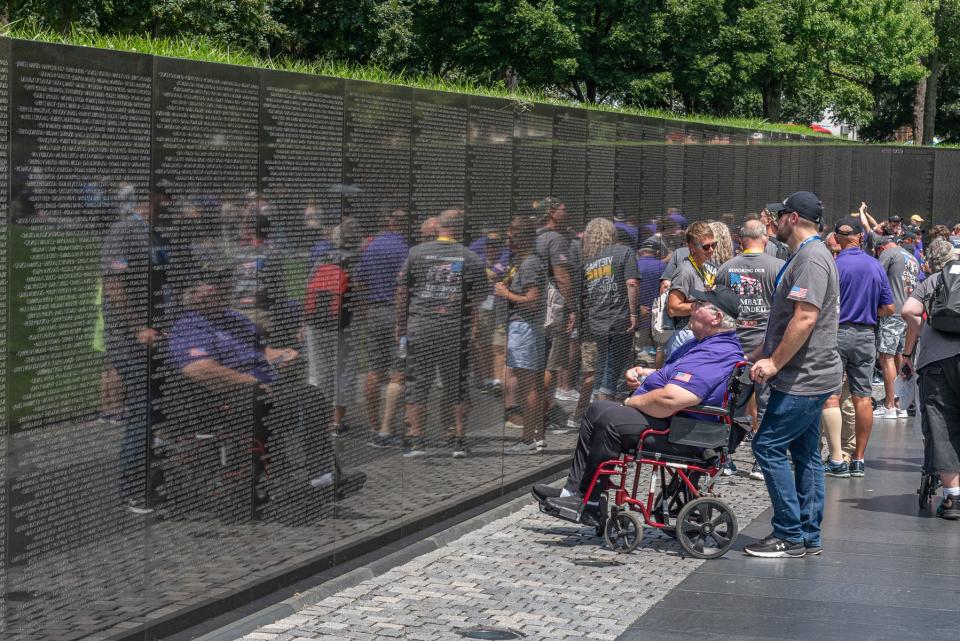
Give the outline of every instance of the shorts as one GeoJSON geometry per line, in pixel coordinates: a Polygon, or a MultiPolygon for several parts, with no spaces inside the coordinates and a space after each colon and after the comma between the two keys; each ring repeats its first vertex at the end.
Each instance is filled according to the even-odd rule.
{"type": "Polygon", "coordinates": [[[551,371],[555,371],[569,367],[569,346],[570,338],[563,327],[555,331],[548,343],[548,349],[549,351],[546,363],[546,370],[551,371]]]}
{"type": "Polygon", "coordinates": [[[467,342],[463,340],[457,331],[443,330],[411,332],[409,326],[406,346],[405,391],[405,403],[425,406],[438,376],[443,385],[442,390],[442,403],[446,406],[460,404],[467,399],[467,377],[469,368],[467,342]]]}
{"type": "Polygon", "coordinates": [[[920,398],[918,404],[924,409],[921,413],[921,426],[924,437],[924,470],[931,473],[954,473],[960,471],[960,354],[925,365],[919,370],[920,380],[920,398]]]}
{"type": "Polygon", "coordinates": [[[871,397],[873,372],[876,359],[876,334],[873,326],[841,324],[838,330],[838,349],[843,369],[847,376],[848,385],[851,395],[859,397],[871,397]]]}
{"type": "Polygon", "coordinates": [[[546,341],[542,327],[536,327],[524,321],[511,321],[508,326],[507,337],[506,364],[508,368],[538,371],[543,371],[546,361],[546,341]]]}
{"type": "Polygon", "coordinates": [[[396,324],[396,317],[394,305],[383,303],[372,303],[367,312],[367,331],[365,345],[369,370],[376,372],[384,372],[396,365],[395,358],[385,358],[386,355],[396,355],[397,347],[395,338],[396,324]]]}
{"type": "Polygon", "coordinates": [[[584,372],[595,372],[597,367],[597,344],[593,341],[585,341],[581,343],[581,370],[584,372]]]}
{"type": "Polygon", "coordinates": [[[905,346],[906,324],[904,320],[898,314],[893,316],[883,317],[879,319],[879,329],[878,333],[879,339],[878,352],[882,354],[891,355],[902,354],[905,346]]]}

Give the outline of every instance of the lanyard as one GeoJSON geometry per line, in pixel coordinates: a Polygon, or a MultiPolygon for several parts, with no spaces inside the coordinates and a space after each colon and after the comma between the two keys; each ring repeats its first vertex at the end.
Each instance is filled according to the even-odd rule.
{"type": "Polygon", "coordinates": [[[774,291],[778,287],[783,277],[786,270],[792,261],[799,253],[803,247],[811,242],[821,240],[818,236],[814,235],[803,241],[794,253],[790,255],[785,263],[781,268],[778,273],[775,280],[774,291]]]}
{"type": "Polygon", "coordinates": [[[699,274],[707,288],[712,288],[714,285],[715,275],[711,273],[709,274],[704,270],[700,268],[692,257],[688,255],[687,259],[694,268],[697,273],[699,274]]]}

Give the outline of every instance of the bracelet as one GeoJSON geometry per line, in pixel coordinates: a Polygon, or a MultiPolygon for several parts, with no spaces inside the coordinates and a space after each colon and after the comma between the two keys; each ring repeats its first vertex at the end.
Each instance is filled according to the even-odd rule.
{"type": "Polygon", "coordinates": [[[914,353],[915,352],[912,352],[908,354],[906,353],[901,354],[901,356],[908,358],[912,358],[914,353]]]}

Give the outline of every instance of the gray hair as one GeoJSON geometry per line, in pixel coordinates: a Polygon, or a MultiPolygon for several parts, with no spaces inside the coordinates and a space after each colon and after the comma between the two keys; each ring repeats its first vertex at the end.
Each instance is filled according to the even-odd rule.
{"type": "Polygon", "coordinates": [[[724,330],[735,330],[737,326],[736,323],[736,319],[718,307],[712,304],[708,304],[707,307],[714,312],[721,314],[722,318],[721,319],[720,328],[724,330]]]}
{"type": "Polygon", "coordinates": [[[941,271],[946,263],[953,259],[955,253],[952,244],[942,238],[938,237],[933,240],[927,249],[927,262],[932,274],[941,271]]]}
{"type": "Polygon", "coordinates": [[[759,220],[753,219],[745,222],[741,228],[740,233],[741,239],[762,239],[766,237],[766,227],[759,220]]]}

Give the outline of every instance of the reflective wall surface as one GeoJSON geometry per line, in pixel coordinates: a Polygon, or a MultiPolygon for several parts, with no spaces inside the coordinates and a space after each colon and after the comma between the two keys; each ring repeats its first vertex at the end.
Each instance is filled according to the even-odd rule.
{"type": "MultiPolygon", "coordinates": [[[[282,584],[365,551],[388,548],[401,537],[467,503],[564,464],[576,440],[576,401],[553,402],[555,388],[577,388],[585,370],[579,233],[596,217],[616,220],[616,242],[635,250],[653,236],[669,251],[682,245],[682,224],[710,218],[738,226],[746,214],[801,188],[818,192],[832,221],[867,200],[875,217],[918,213],[933,222],[955,216],[960,152],[857,145],[361,82],[22,41],[0,39],[0,169],[10,180],[1,192],[0,293],[6,316],[0,339],[0,472],[5,482],[0,498],[0,639],[153,639],[282,584]],[[557,265],[567,271],[570,298],[557,329],[542,331],[549,287],[557,282],[557,265]],[[541,253],[536,229],[551,217],[564,259],[524,262],[541,253]],[[500,291],[535,296],[525,308],[500,291]]],[[[650,347],[639,337],[628,357],[650,347]]]]}

